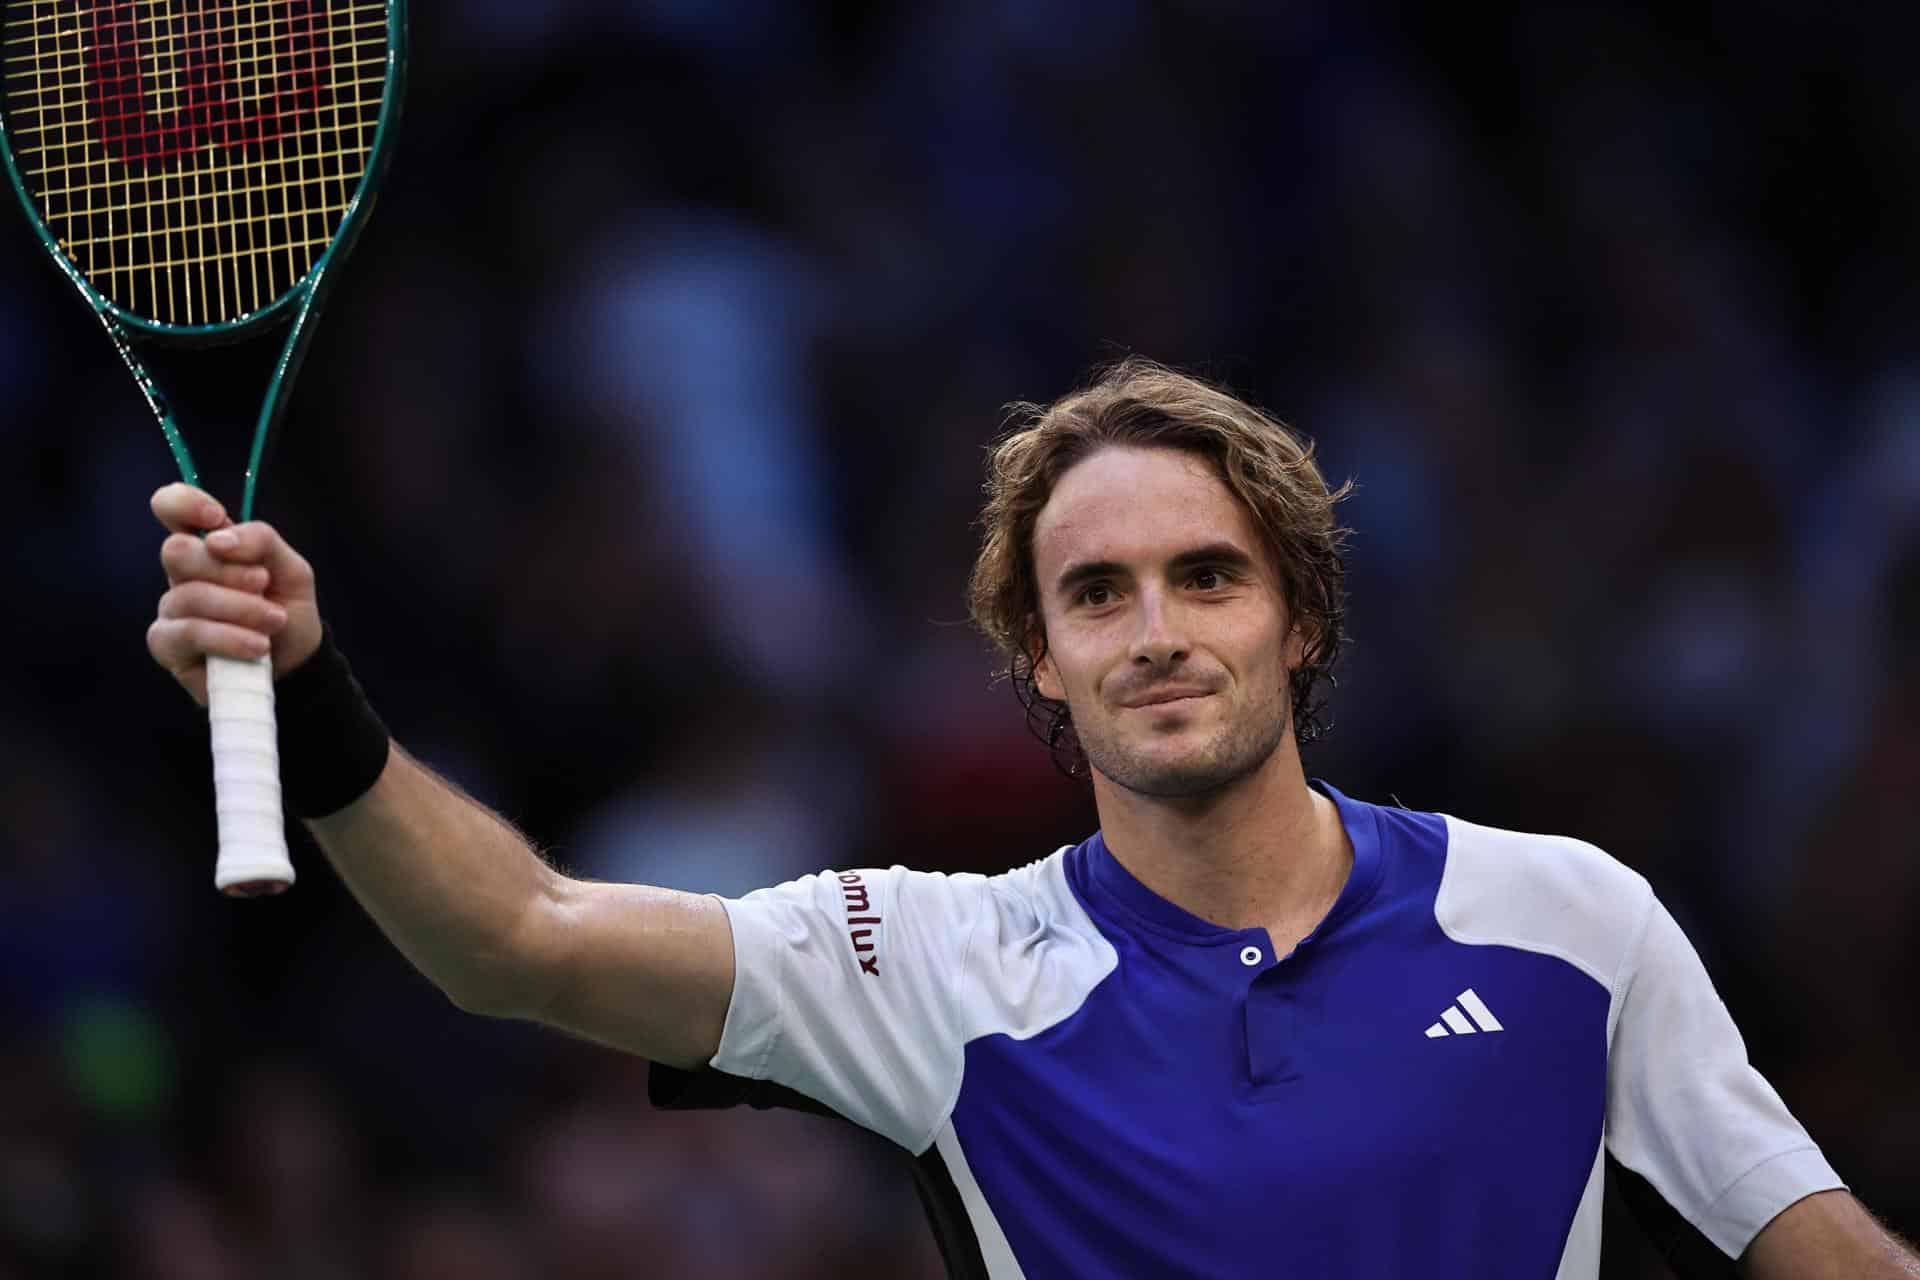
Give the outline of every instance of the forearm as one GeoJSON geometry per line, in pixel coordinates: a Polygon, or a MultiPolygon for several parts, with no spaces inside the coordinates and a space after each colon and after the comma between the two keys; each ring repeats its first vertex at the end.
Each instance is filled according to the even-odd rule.
{"type": "Polygon", "coordinates": [[[499,1016],[532,1016],[547,1000],[537,944],[541,914],[553,904],[563,881],[511,825],[406,754],[396,742],[376,783],[362,797],[335,814],[308,821],[312,833],[351,892],[403,954],[461,1008],[499,1016]]]}
{"type": "Polygon", "coordinates": [[[1758,1280],[1890,1280],[1920,1276],[1920,1259],[1878,1224],[1848,1191],[1834,1190],[1807,1196],[1781,1213],[1754,1239],[1742,1261],[1742,1274],[1758,1280]]]}

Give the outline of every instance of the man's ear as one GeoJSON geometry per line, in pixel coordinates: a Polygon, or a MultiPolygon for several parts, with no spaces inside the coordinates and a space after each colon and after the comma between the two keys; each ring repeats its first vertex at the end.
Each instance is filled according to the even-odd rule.
{"type": "Polygon", "coordinates": [[[1031,665],[1034,688],[1040,696],[1056,701],[1065,701],[1063,686],[1047,645],[1044,630],[1037,620],[1030,620],[1026,637],[1026,651],[1031,665]]]}
{"type": "Polygon", "coordinates": [[[1291,626],[1284,645],[1284,659],[1285,669],[1289,674],[1301,668],[1317,650],[1320,632],[1317,624],[1310,621],[1295,621],[1291,626]]]}
{"type": "Polygon", "coordinates": [[[1036,691],[1050,700],[1062,702],[1066,701],[1063,687],[1049,654],[1034,666],[1034,683],[1036,691]]]}

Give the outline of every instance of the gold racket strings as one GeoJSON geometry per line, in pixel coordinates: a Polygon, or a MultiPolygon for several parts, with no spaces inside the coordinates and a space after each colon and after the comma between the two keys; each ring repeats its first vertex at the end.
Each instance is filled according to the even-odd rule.
{"type": "Polygon", "coordinates": [[[61,250],[102,295],[134,314],[169,325],[207,325],[231,322],[273,302],[306,275],[337,231],[367,165],[385,91],[388,7],[384,0],[6,0],[0,34],[0,85],[15,162],[61,250]]]}

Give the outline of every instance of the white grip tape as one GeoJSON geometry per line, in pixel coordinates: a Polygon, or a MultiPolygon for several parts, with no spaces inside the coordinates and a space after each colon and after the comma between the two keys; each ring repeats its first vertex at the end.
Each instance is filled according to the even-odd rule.
{"type": "Polygon", "coordinates": [[[293,883],[294,875],[285,839],[270,658],[245,661],[210,655],[207,660],[209,705],[219,846],[214,885],[223,891],[234,885],[258,882],[293,883]]]}

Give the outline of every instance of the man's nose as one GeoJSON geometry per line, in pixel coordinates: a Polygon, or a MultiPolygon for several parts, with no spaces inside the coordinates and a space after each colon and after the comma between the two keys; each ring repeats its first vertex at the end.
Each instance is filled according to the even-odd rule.
{"type": "Polygon", "coordinates": [[[1186,656],[1191,647],[1186,611],[1164,591],[1156,587],[1141,592],[1138,626],[1130,650],[1130,657],[1137,662],[1146,662],[1156,667],[1169,666],[1186,656]]]}

